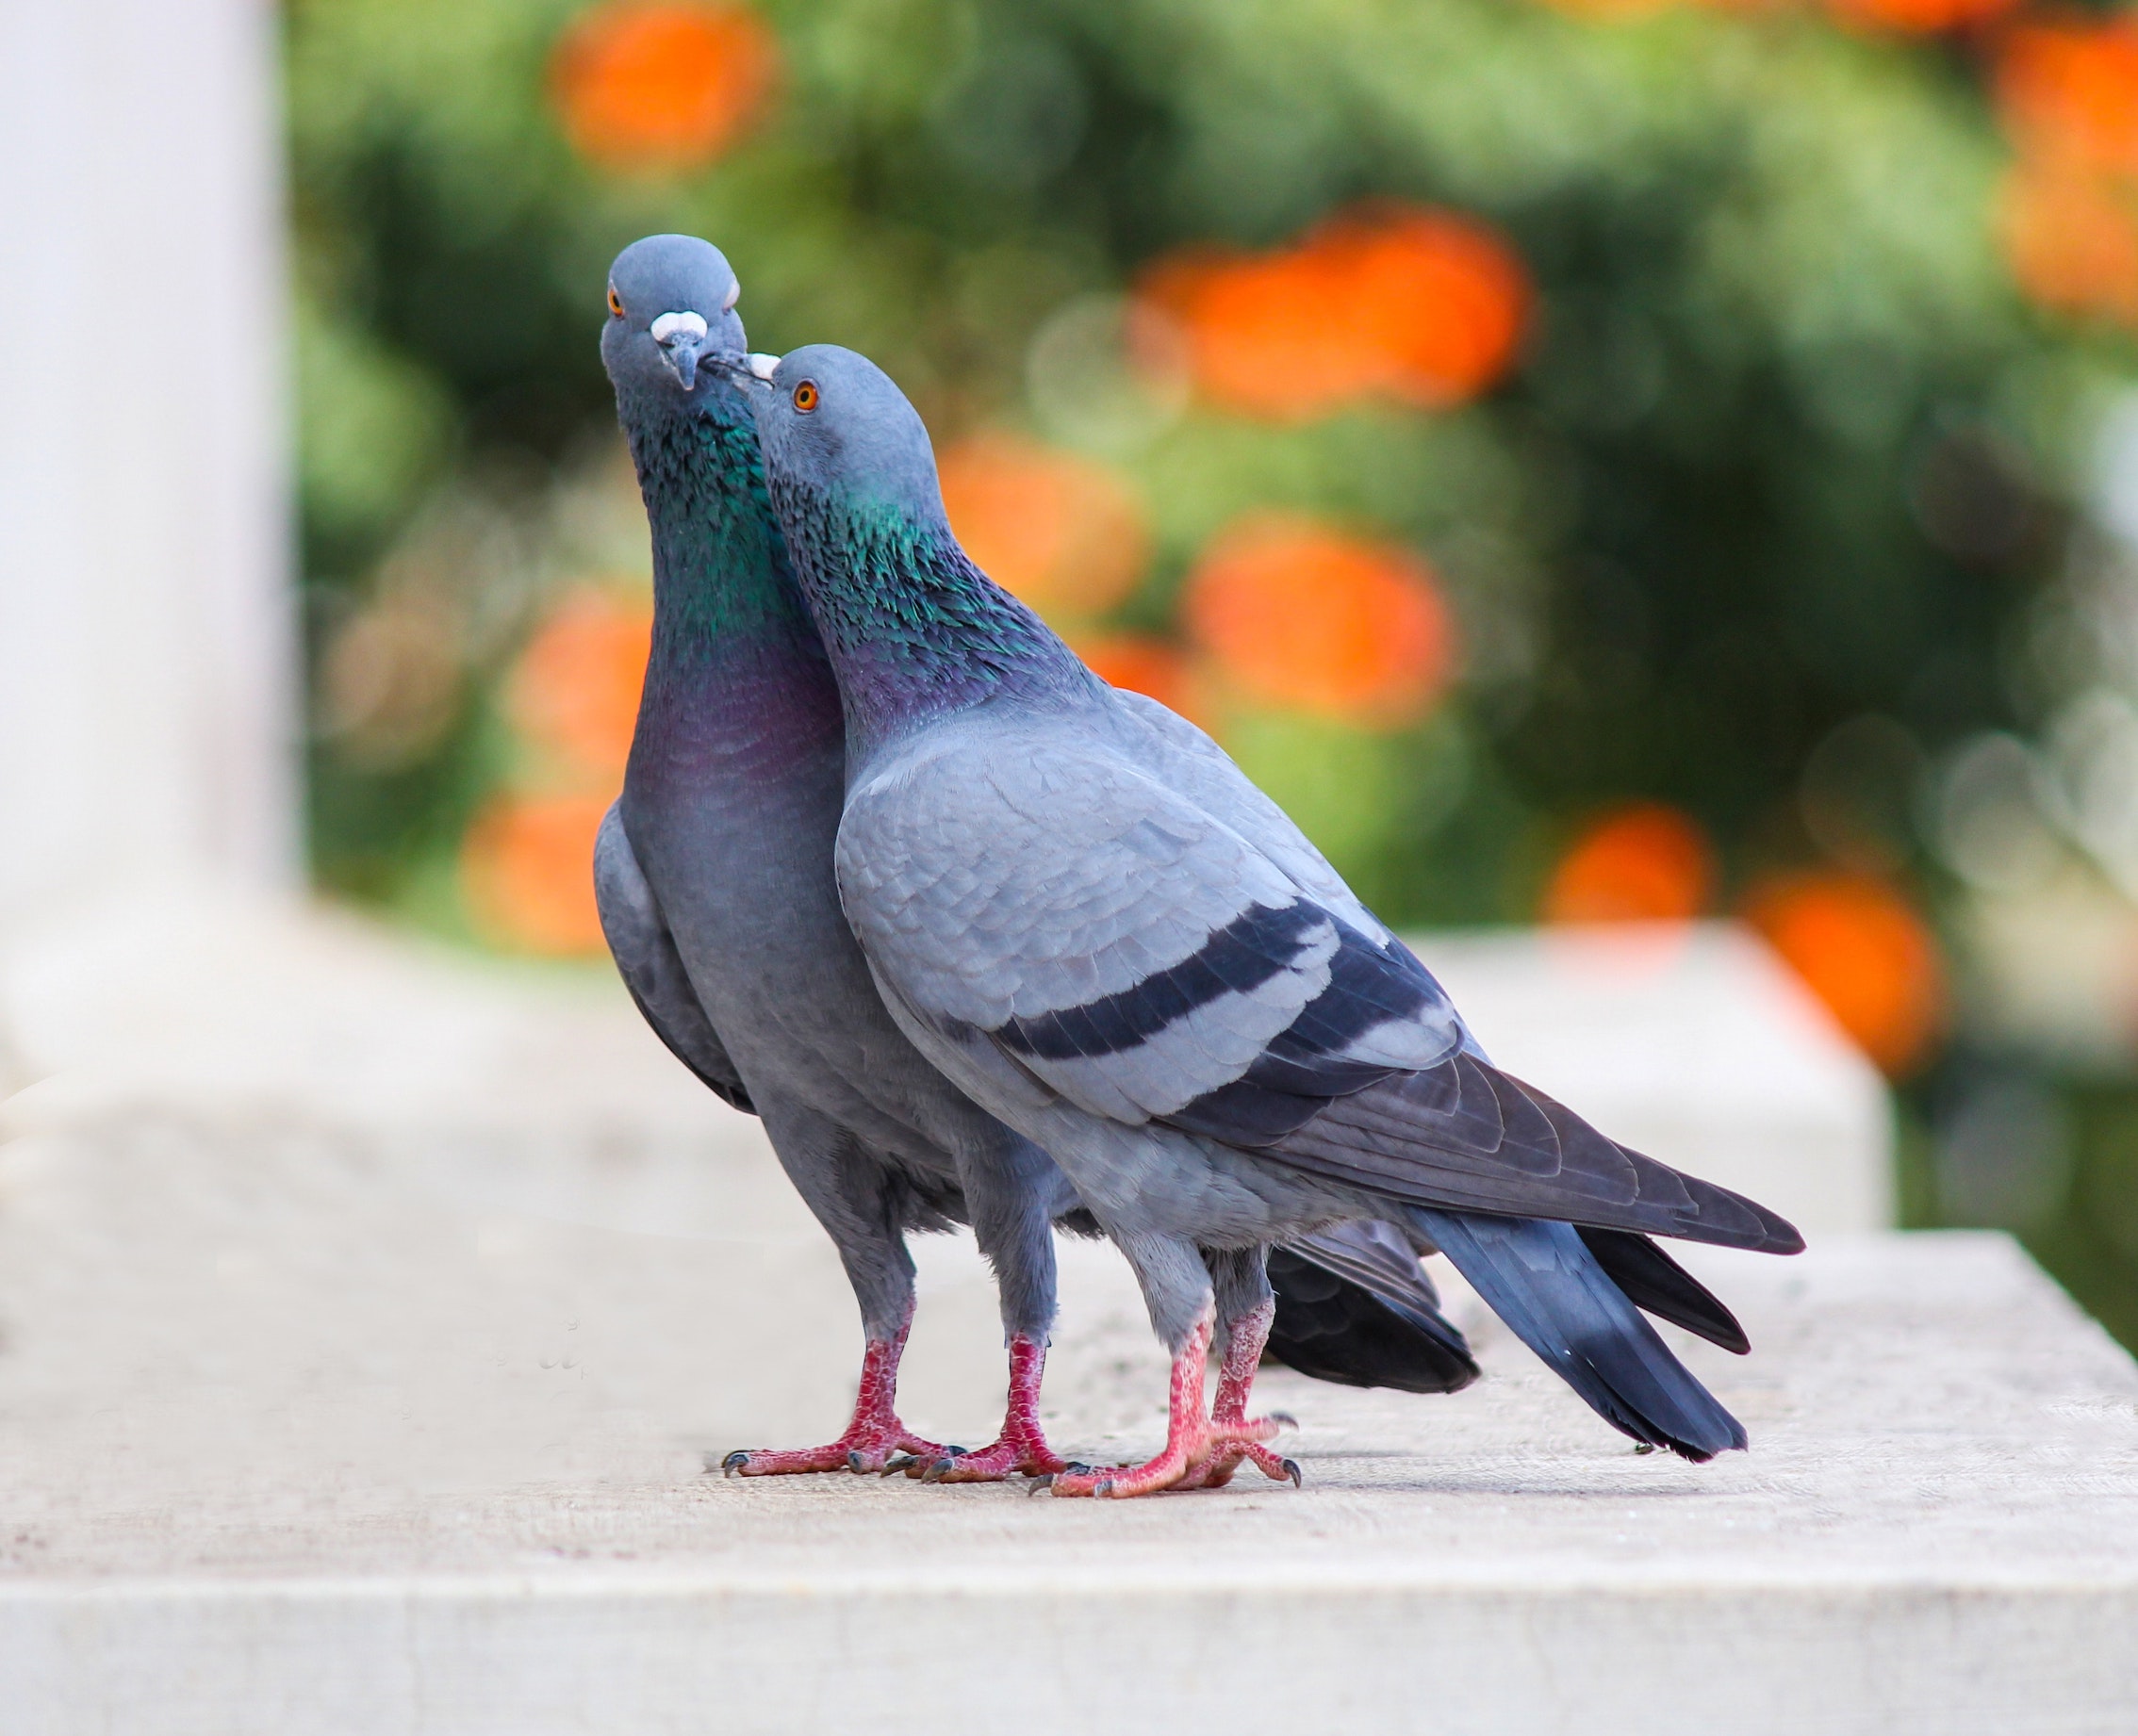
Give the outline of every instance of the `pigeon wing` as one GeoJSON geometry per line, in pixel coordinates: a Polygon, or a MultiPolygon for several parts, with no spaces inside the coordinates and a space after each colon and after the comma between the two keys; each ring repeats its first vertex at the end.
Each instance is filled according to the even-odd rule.
{"type": "Polygon", "coordinates": [[[1801,1245],[1790,1226],[1750,1202],[1615,1144],[1565,1108],[1471,1053],[1446,993],[1401,942],[1365,932],[1307,893],[1247,838],[1124,753],[1039,718],[1022,728],[945,727],[871,772],[850,794],[837,851],[842,899],[880,983],[916,1019],[960,1044],[981,1049],[1088,1112],[1129,1124],[1159,1122],[1241,1148],[1273,1163],[1418,1205],[1582,1223],[1774,1250],[1801,1245]]]}
{"type": "Polygon", "coordinates": [[[598,833],[594,865],[597,904],[604,936],[629,992],[646,1021],[666,1046],[715,1093],[738,1110],[757,1112],[739,1073],[693,991],[681,958],[626,836],[617,808],[612,805],[598,833]]]}

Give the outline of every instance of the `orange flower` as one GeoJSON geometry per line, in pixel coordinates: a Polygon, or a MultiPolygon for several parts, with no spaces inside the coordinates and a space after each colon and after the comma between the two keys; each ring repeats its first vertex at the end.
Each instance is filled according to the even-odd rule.
{"type": "Polygon", "coordinates": [[[1916,34],[1928,34],[1952,30],[1994,19],[2014,8],[2021,0],[1828,0],[1829,9],[1843,23],[1916,34]]]}
{"type": "Polygon", "coordinates": [[[1996,81],[1999,109],[2015,141],[2031,156],[2100,169],[2138,172],[2138,25],[2126,18],[2103,25],[2073,23],[2023,25],[2005,35],[1998,54],[1996,81]]]}
{"type": "Polygon", "coordinates": [[[1197,387],[1209,401],[1234,412],[1276,420],[1308,419],[1366,396],[1380,395],[1428,407],[1463,401],[1496,383],[1511,363],[1528,315],[1531,292],[1521,263],[1497,233],[1472,219],[1443,211],[1377,201],[1331,217],[1290,247],[1262,254],[1206,247],[1188,249],[1160,261],[1146,273],[1139,292],[1145,304],[1169,317],[1185,335],[1197,387]]]}
{"type": "Polygon", "coordinates": [[[1225,532],[1208,549],[1188,581],[1184,610],[1191,634],[1225,671],[1258,698],[1352,721],[1386,727],[1410,721],[1427,711],[1452,673],[1454,631],[1429,566],[1400,548],[1353,537],[1312,519],[1273,514],[1251,516],[1225,532]]]}
{"type": "Polygon", "coordinates": [[[1545,891],[1540,915],[1547,924],[1573,924],[1638,921],[1689,921],[1706,909],[1715,880],[1715,857],[1705,835],[1692,820],[1672,807],[1640,802],[1617,809],[1592,822],[1562,856],[1545,891]]]}
{"type": "Polygon", "coordinates": [[[551,90],[566,135],[581,155],[613,169],[671,171],[700,167],[720,156],[763,111],[778,74],[777,41],[760,17],[740,8],[615,0],[581,16],[560,41],[551,66],[551,90]]]}
{"type": "Polygon", "coordinates": [[[569,590],[557,603],[520,656],[506,691],[508,713],[519,730],[592,778],[612,789],[621,778],[632,740],[650,643],[650,604],[589,585],[569,590]]]}
{"type": "Polygon", "coordinates": [[[1918,914],[1884,882],[1858,875],[1832,871],[1784,878],[1753,893],[1745,913],[1852,1039],[1887,1074],[1902,1075],[1925,1056],[1942,1024],[1945,1002],[1945,975],[1936,942],[1918,914]]]}
{"type": "Polygon", "coordinates": [[[1179,714],[1201,722],[1193,675],[1179,648],[1163,640],[1145,634],[1116,633],[1077,640],[1075,647],[1087,664],[1108,683],[1150,696],[1179,714]]]}
{"type": "Polygon", "coordinates": [[[1272,420],[1311,419],[1369,390],[1371,379],[1357,358],[1323,340],[1324,328],[1341,317],[1341,288],[1319,259],[1301,249],[1263,255],[1201,246],[1176,254],[1146,272],[1139,292],[1145,304],[1174,320],[1186,339],[1191,371],[1201,396],[1222,408],[1272,420]]]}
{"type": "Polygon", "coordinates": [[[1133,589],[1149,558],[1148,533],[1142,507],[1120,475],[1105,466],[1007,434],[988,433],[963,439],[943,452],[939,469],[946,510],[958,538],[973,560],[993,579],[1042,613],[1073,617],[1095,615],[1116,605],[1133,589]]]}
{"type": "Polygon", "coordinates": [[[2104,317],[2138,326],[2138,188],[2074,163],[2020,165],[2008,175],[2000,196],[1999,221],[2008,262],[2023,292],[2039,306],[2070,315],[2104,317]]]}
{"type": "Polygon", "coordinates": [[[598,953],[603,944],[593,889],[592,858],[596,835],[611,798],[604,794],[543,797],[502,796],[493,800],[472,822],[463,841],[460,856],[461,886],[476,926],[495,942],[522,950],[555,956],[598,953]]]}
{"type": "Polygon", "coordinates": [[[1373,389],[1429,408],[1461,401],[1481,393],[1504,373],[1513,355],[1528,314],[1529,287],[1521,264],[1498,234],[1464,216],[1390,205],[1360,208],[1322,224],[1304,243],[1343,288],[1332,337],[1357,351],[1373,389]]]}

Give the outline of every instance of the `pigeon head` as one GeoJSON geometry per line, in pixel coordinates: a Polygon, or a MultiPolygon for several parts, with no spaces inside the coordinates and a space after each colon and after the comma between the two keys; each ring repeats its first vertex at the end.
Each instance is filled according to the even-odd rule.
{"type": "Polygon", "coordinates": [[[739,280],[722,254],[709,243],[686,235],[661,235],[641,239],[624,250],[612,265],[607,287],[607,317],[601,337],[602,359],[621,402],[681,405],[698,394],[702,363],[714,364],[712,378],[726,381],[719,365],[739,360],[744,353],[743,327],[734,308],[740,293],[739,280]]]}
{"type": "Polygon", "coordinates": [[[812,345],[779,358],[750,357],[751,398],[767,472],[778,489],[819,498],[833,510],[906,519],[931,529],[946,528],[932,446],[918,413],[888,375],[865,356],[834,345],[812,345]]]}
{"type": "Polygon", "coordinates": [[[836,346],[810,346],[779,358],[758,355],[732,368],[749,393],[769,492],[800,587],[839,679],[847,713],[849,769],[922,719],[1011,693],[1034,699],[1091,698],[1096,682],[1074,654],[1027,606],[994,583],[964,553],[946,521],[931,445],[920,417],[892,380],[866,357],[836,346]]]}

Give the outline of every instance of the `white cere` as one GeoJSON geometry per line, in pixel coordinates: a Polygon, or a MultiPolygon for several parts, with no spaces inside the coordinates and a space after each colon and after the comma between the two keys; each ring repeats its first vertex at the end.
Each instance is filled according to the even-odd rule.
{"type": "Polygon", "coordinates": [[[661,315],[650,322],[650,334],[656,343],[666,345],[678,336],[684,336],[702,340],[708,330],[705,319],[694,311],[672,311],[661,315]]]}

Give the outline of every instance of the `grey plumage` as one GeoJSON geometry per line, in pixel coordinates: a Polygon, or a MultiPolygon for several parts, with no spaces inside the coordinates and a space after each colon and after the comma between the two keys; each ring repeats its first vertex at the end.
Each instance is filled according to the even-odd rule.
{"type": "MultiPolygon", "coordinates": [[[[1743,1442],[1742,1432],[1667,1351],[1574,1227],[1792,1253],[1801,1238],[1765,1207],[1615,1144],[1549,1097],[1493,1067],[1431,974],[1353,893],[1294,826],[1199,730],[1097,681],[1043,624],[971,565],[945,522],[926,431],[893,384],[863,357],[822,345],[787,355],[756,398],[772,500],[843,691],[850,782],[836,849],[840,896],[887,1002],[917,1046],[977,1100],[1050,1152],[1137,1269],[1158,1331],[1181,1356],[1209,1315],[1212,1290],[1197,1250],[1254,1251],[1332,1220],[1395,1217],[1450,1255],[1508,1322],[1616,1427],[1699,1460],[1743,1442]]],[[[1652,1297],[1722,1330],[1688,1277],[1648,1266],[1652,1297]]]]}
{"type": "MultiPolygon", "coordinates": [[[[730,367],[744,353],[734,275],[716,250],[689,237],[656,237],[629,248],[615,263],[602,348],[652,526],[656,607],[652,651],[624,791],[599,833],[594,878],[605,936],[635,1004],[666,1046],[725,1102],[762,1116],[783,1168],[836,1244],[860,1302],[870,1351],[854,1428],[823,1449],[740,1457],[744,1471],[879,1466],[895,1447],[933,1455],[933,1444],[906,1439],[891,1409],[897,1357],[914,1299],[905,1233],[969,1221],[1000,1283],[1005,1337],[1035,1348],[1021,1375],[1036,1397],[1038,1359],[1056,1310],[1050,1222],[1083,1229],[1091,1223],[1068,1181],[1039,1148],[976,1106],[921,1056],[887,1014],[838,904],[831,860],[844,790],[844,744],[838,691],[796,587],[764,489],[754,429],[730,367]]],[[[1395,1310],[1350,1357],[1370,1377],[1389,1359],[1405,1368],[1410,1338],[1449,1334],[1414,1263],[1409,1273],[1380,1269],[1369,1290],[1395,1310]]],[[[1025,1468],[1051,1462],[1030,1418],[1025,1468]]],[[[973,1476],[993,1463],[984,1453],[967,1461],[973,1476]]]]}
{"type": "Polygon", "coordinates": [[[860,1304],[872,1355],[854,1428],[839,1441],[800,1455],[746,1455],[736,1468],[879,1467],[896,1450],[939,1450],[906,1434],[890,1407],[897,1354],[913,1305],[906,1232],[969,1220],[999,1280],[1006,1334],[1044,1343],[1055,1311],[1051,1221],[1079,1210],[1073,1190],[1044,1154],[952,1089],[888,1020],[841,916],[829,867],[844,777],[838,702],[828,666],[798,598],[764,491],[748,414],[729,373],[697,361],[743,353],[732,271],[714,248],[685,237],[639,242],[617,258],[602,347],[652,524],[656,595],[654,644],[623,794],[601,828],[595,872],[603,926],[632,995],[662,1039],[715,1093],[762,1116],[782,1166],[837,1246],[860,1304]]]}

